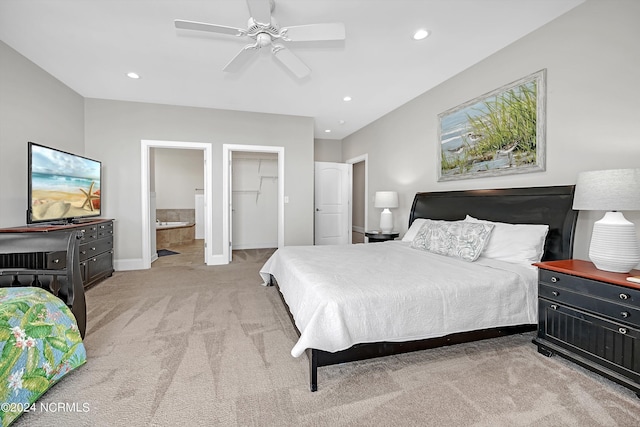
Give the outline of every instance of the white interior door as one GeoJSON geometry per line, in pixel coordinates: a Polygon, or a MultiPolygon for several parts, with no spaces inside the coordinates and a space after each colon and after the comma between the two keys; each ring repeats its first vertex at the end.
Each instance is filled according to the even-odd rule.
{"type": "Polygon", "coordinates": [[[350,164],[323,162],[315,162],[315,212],[314,216],[315,232],[315,245],[347,244],[351,243],[351,227],[352,219],[351,215],[352,165],[350,164]]]}

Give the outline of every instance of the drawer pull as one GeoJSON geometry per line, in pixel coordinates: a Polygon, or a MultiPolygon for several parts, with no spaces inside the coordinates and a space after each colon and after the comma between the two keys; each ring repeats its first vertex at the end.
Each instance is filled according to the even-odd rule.
{"type": "Polygon", "coordinates": [[[92,247],[91,250],[94,251],[96,250],[96,247],[92,247]]]}
{"type": "Polygon", "coordinates": [[[627,333],[627,329],[622,327],[621,326],[618,330],[621,334],[625,334],[627,333]]]}
{"type": "Polygon", "coordinates": [[[80,252],[82,253],[80,254],[84,254],[83,255],[87,253],[88,252],[84,250],[80,252]]]}
{"type": "Polygon", "coordinates": [[[553,296],[557,297],[559,296],[559,292],[557,291],[553,291],[551,292],[553,296]]]}
{"type": "Polygon", "coordinates": [[[560,280],[556,277],[554,276],[552,277],[551,278],[551,282],[554,283],[558,282],[560,280]]]}
{"type": "Polygon", "coordinates": [[[554,304],[553,303],[550,307],[552,308],[550,309],[557,310],[558,308],[558,306],[554,304]]]}
{"type": "Polygon", "coordinates": [[[629,295],[627,294],[622,293],[618,295],[621,300],[625,300],[629,299],[629,295]]]}
{"type": "Polygon", "coordinates": [[[621,314],[622,318],[626,318],[625,319],[630,317],[630,313],[625,311],[621,312],[621,314]]]}

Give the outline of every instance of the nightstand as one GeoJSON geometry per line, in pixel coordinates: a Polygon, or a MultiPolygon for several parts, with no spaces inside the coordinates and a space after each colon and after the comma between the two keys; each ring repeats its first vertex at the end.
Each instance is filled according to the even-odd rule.
{"type": "Polygon", "coordinates": [[[397,232],[384,233],[380,231],[368,231],[370,232],[365,232],[365,236],[368,238],[370,243],[377,242],[382,242],[396,239],[400,234],[397,232]]]}
{"type": "Polygon", "coordinates": [[[579,260],[562,260],[534,264],[539,268],[538,300],[539,322],[537,337],[533,341],[538,347],[538,351],[547,356],[557,354],[632,390],[640,397],[640,285],[627,281],[626,277],[640,275],[640,271],[634,270],[627,274],[615,273],[598,270],[591,262],[579,260]]]}

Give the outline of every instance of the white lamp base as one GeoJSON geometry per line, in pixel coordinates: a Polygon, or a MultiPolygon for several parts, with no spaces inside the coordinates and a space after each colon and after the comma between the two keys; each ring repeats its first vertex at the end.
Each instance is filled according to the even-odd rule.
{"type": "Polygon", "coordinates": [[[384,233],[390,233],[393,229],[393,216],[391,211],[387,208],[386,208],[381,212],[380,221],[380,230],[384,233]]]}
{"type": "Polygon", "coordinates": [[[594,223],[589,252],[589,257],[596,267],[601,270],[622,273],[627,273],[635,267],[640,261],[640,247],[634,224],[625,219],[621,212],[607,212],[602,219],[594,223]]]}

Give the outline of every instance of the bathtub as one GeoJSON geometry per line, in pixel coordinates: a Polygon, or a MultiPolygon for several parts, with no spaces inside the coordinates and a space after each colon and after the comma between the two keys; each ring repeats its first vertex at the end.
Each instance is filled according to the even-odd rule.
{"type": "Polygon", "coordinates": [[[174,221],[166,222],[156,222],[156,247],[159,249],[166,249],[174,246],[193,243],[195,236],[195,224],[191,222],[182,222],[174,221]]]}
{"type": "Polygon", "coordinates": [[[156,229],[166,229],[175,228],[188,227],[194,225],[193,223],[177,221],[170,221],[168,222],[156,222],[156,229]]]}

